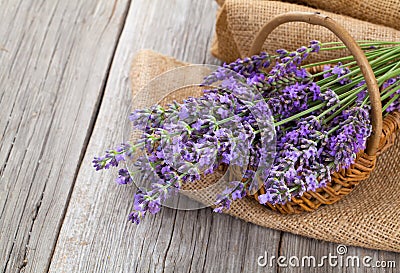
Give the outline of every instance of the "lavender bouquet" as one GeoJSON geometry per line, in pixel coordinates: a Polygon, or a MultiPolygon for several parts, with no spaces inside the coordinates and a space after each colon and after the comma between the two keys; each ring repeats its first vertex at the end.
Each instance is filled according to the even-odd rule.
{"type": "MultiPolygon", "coordinates": [[[[303,65],[309,55],[328,50],[339,50],[345,48],[341,42],[322,43],[313,40],[308,47],[304,46],[292,52],[282,49],[278,50],[274,56],[265,53],[225,64],[204,79],[204,86],[217,86],[205,89],[201,97],[188,98],[181,103],[174,102],[165,107],[155,105],[146,109],[135,110],[130,116],[133,127],[142,129],[143,135],[134,143],[125,143],[92,161],[96,170],[118,167],[124,162],[133,160],[136,169],[120,168],[116,180],[119,185],[133,183],[135,172],[151,183],[149,188],[139,188],[134,196],[134,209],[128,219],[137,224],[148,213],[154,214],[160,211],[162,201],[181,189],[184,184],[198,182],[203,175],[213,174],[220,166],[237,165],[243,170],[243,176],[230,182],[226,189],[216,195],[214,212],[220,212],[230,208],[231,202],[253,193],[262,185],[265,189],[265,194],[260,195],[258,199],[261,204],[283,204],[310,191],[325,187],[331,182],[331,173],[350,167],[359,152],[365,149],[367,139],[371,133],[369,99],[363,75],[352,56],[303,65]],[[323,70],[311,75],[307,69],[323,66],[323,70]],[[273,151],[270,144],[274,143],[273,151]]],[[[358,41],[372,67],[380,87],[384,115],[400,109],[400,42],[358,41]]]]}

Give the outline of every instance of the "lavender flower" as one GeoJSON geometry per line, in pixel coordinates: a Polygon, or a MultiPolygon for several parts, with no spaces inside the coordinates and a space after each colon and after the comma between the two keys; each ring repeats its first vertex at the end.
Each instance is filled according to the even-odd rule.
{"type": "Polygon", "coordinates": [[[332,125],[337,128],[329,137],[324,140],[324,149],[321,153],[321,158],[323,158],[326,164],[334,166],[333,169],[337,171],[343,168],[347,168],[354,163],[357,153],[365,148],[366,140],[370,135],[372,130],[369,119],[369,107],[367,106],[362,107],[357,107],[344,111],[343,114],[337,117],[333,120],[332,125]]]}
{"type": "Polygon", "coordinates": [[[121,185],[124,184],[128,184],[132,182],[133,181],[131,176],[128,170],[126,169],[120,169],[119,171],[119,175],[116,180],[117,183],[121,185]]]}
{"type": "Polygon", "coordinates": [[[100,157],[95,157],[93,161],[92,162],[94,166],[97,171],[103,169],[108,169],[111,167],[118,167],[121,161],[125,161],[126,157],[131,157],[134,152],[135,152],[135,148],[128,144],[122,144],[114,150],[107,150],[105,155],[100,157]]]}
{"type": "MultiPolygon", "coordinates": [[[[128,184],[138,180],[147,181],[147,185],[138,189],[134,197],[134,210],[127,219],[138,224],[146,215],[159,212],[163,201],[180,190],[183,184],[196,182],[204,175],[212,174],[222,165],[238,167],[243,173],[232,181],[223,192],[216,195],[214,212],[221,212],[229,208],[233,202],[257,191],[261,179],[266,193],[259,196],[259,203],[284,204],[308,191],[315,191],[331,182],[331,173],[347,168],[354,163],[357,153],[365,149],[366,141],[371,133],[368,102],[366,96],[365,80],[360,76],[350,72],[355,70],[340,63],[333,67],[326,67],[321,82],[301,66],[310,53],[318,53],[323,45],[317,41],[311,41],[309,47],[303,46],[292,52],[283,49],[277,50],[277,56],[273,58],[266,53],[238,60],[223,66],[204,79],[203,85],[217,84],[216,88],[205,90],[201,97],[185,99],[182,103],[174,102],[164,108],[158,105],[134,111],[130,116],[134,128],[142,130],[143,136],[137,143],[121,145],[114,150],[109,150],[102,156],[93,158],[93,166],[98,170],[118,167],[123,163],[134,159],[134,169],[120,168],[116,182],[120,184],[128,184]],[[266,144],[276,141],[273,151],[266,144]],[[134,157],[139,149],[145,156],[134,157]],[[272,122],[280,125],[271,130],[272,122]],[[273,166],[265,165],[265,161],[271,161],[273,166]]],[[[386,99],[386,112],[400,110],[399,75],[381,83],[386,99]]]]}
{"type": "Polygon", "coordinates": [[[336,78],[339,78],[343,77],[345,78],[340,79],[339,82],[342,86],[351,82],[351,79],[344,76],[350,73],[351,72],[349,68],[345,67],[341,62],[337,62],[339,63],[332,68],[329,66],[324,66],[324,70],[330,72],[326,72],[323,76],[325,78],[336,76],[336,78]]]}

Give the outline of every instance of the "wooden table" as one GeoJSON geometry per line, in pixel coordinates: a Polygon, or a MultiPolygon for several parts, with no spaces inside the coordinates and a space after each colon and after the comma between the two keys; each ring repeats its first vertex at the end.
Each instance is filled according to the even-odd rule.
{"type": "MultiPolygon", "coordinates": [[[[95,172],[91,165],[92,157],[123,141],[121,127],[129,110],[130,89],[129,71],[132,58],[139,49],[149,48],[188,62],[220,64],[209,52],[214,29],[216,5],[212,0],[86,0],[37,0],[2,0],[0,4],[0,75],[1,79],[0,104],[0,272],[244,272],[382,272],[378,269],[335,267],[313,268],[279,267],[275,264],[271,267],[258,267],[257,258],[266,252],[270,255],[298,256],[313,255],[317,257],[335,253],[337,245],[260,227],[226,215],[215,214],[209,209],[182,211],[167,209],[136,226],[126,221],[132,206],[132,190],[116,185],[113,180],[115,173],[95,172]]],[[[394,260],[400,268],[400,254],[348,247],[348,255],[370,255],[375,260],[394,260]]],[[[400,269],[388,269],[383,272],[400,272],[400,269]]]]}

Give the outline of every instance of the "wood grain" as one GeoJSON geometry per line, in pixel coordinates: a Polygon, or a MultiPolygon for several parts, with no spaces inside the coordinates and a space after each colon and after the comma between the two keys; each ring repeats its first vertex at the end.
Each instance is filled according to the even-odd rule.
{"type": "Polygon", "coordinates": [[[257,273],[257,261],[252,259],[265,251],[276,252],[280,232],[265,229],[225,215],[216,215],[209,209],[194,211],[180,211],[164,208],[160,214],[149,217],[137,227],[126,220],[132,206],[133,187],[120,187],[112,180],[116,175],[105,172],[96,173],[92,168],[90,162],[93,156],[100,154],[106,149],[120,143],[123,134],[118,129],[126,123],[122,120],[129,110],[129,71],[132,58],[137,50],[143,48],[150,48],[186,61],[196,63],[220,63],[209,55],[209,49],[214,27],[216,5],[212,0],[202,1],[151,1],[140,0],[132,2],[126,25],[122,34],[107,84],[106,91],[94,130],[74,188],[71,200],[50,267],[50,272],[243,272],[250,268],[257,273]]]}
{"type": "MultiPolygon", "coordinates": [[[[124,140],[120,128],[127,125],[125,118],[130,110],[130,88],[129,71],[132,58],[139,49],[149,48],[188,62],[219,64],[209,53],[217,6],[213,0],[124,0],[16,1],[0,1],[0,58],[2,65],[0,69],[0,111],[0,272],[244,272],[397,272],[396,269],[329,267],[315,268],[279,267],[275,264],[261,268],[257,263],[258,257],[265,254],[285,257],[313,255],[317,257],[336,252],[337,245],[260,227],[226,215],[215,214],[209,209],[182,211],[165,208],[157,215],[149,217],[138,226],[127,222],[127,216],[132,208],[134,188],[117,186],[114,182],[115,173],[95,172],[91,166],[91,159],[124,140]]],[[[348,247],[348,255],[370,255],[374,261],[393,260],[400,266],[400,254],[352,247],[348,247]]]]}
{"type": "Polygon", "coordinates": [[[0,51],[0,77],[1,81],[0,102],[1,115],[0,124],[0,231],[0,272],[46,272],[56,241],[76,174],[85,149],[102,95],[109,68],[128,7],[128,1],[124,0],[118,1],[112,14],[113,2],[92,0],[84,1],[75,0],[67,1],[11,1],[1,1],[0,8],[0,45],[5,50],[0,51]]]}

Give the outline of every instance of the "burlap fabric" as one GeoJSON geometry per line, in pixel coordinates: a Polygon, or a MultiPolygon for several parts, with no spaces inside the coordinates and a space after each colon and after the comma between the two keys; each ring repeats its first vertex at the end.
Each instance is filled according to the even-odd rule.
{"type": "Polygon", "coordinates": [[[351,17],[370,22],[395,28],[400,30],[400,1],[396,0],[336,0],[332,1],[320,0],[297,0],[298,3],[306,4],[319,9],[345,15],[351,16],[351,17]]]}
{"type": "MultiPolygon", "coordinates": [[[[364,181],[351,193],[342,200],[332,205],[322,207],[314,212],[292,215],[282,215],[272,211],[256,202],[253,198],[247,197],[242,200],[235,202],[227,213],[244,220],[262,226],[285,231],[309,237],[343,244],[383,250],[400,252],[400,193],[399,189],[400,181],[400,142],[398,141],[378,158],[377,168],[369,179],[364,181]]],[[[183,63],[150,51],[142,51],[135,58],[132,65],[131,76],[133,96],[154,77],[170,69],[185,65],[183,63]]],[[[152,100],[157,88],[152,92],[148,92],[148,100],[152,100]]],[[[214,198],[215,192],[211,195],[201,197],[207,199],[214,198]]],[[[205,181],[200,181],[199,184],[210,183],[210,178],[205,181]]]]}
{"type": "MultiPolygon", "coordinates": [[[[399,22],[400,18],[400,1],[394,0],[334,0],[330,1],[324,0],[281,0],[281,2],[288,2],[306,5],[311,7],[338,14],[345,15],[365,21],[390,27],[400,30],[400,26],[399,22]]],[[[218,5],[222,6],[226,0],[216,0],[218,5]]],[[[270,0],[263,0],[268,1],[270,0]]]]}
{"type": "MultiPolygon", "coordinates": [[[[251,45],[256,35],[263,25],[276,15],[291,11],[296,11],[321,12],[340,22],[356,40],[373,40],[396,41],[400,40],[400,31],[394,29],[389,27],[381,26],[349,17],[319,10],[299,5],[274,1],[252,0],[226,0],[224,4],[217,13],[216,34],[213,42],[212,51],[213,55],[226,62],[231,62],[238,58],[247,56],[251,45]]],[[[308,44],[310,40],[316,39],[325,42],[339,40],[328,30],[319,26],[314,26],[304,23],[289,23],[279,27],[273,31],[268,39],[265,43],[263,49],[268,52],[272,52],[279,48],[294,49],[300,46],[308,44]]],[[[331,51],[322,54],[314,55],[308,60],[312,61],[343,56],[349,53],[345,50],[331,51]]]]}

